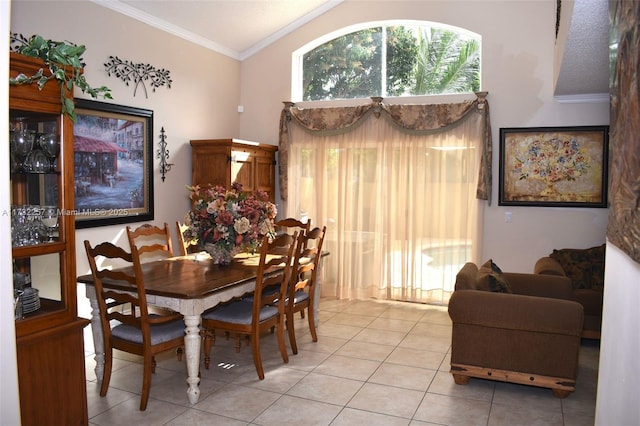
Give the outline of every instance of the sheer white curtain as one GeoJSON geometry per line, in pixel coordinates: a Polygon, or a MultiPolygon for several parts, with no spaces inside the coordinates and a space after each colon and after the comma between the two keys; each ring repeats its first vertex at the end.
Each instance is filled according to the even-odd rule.
{"type": "Polygon", "coordinates": [[[321,294],[352,299],[376,298],[438,303],[446,303],[453,289],[456,274],[464,262],[475,258],[474,251],[480,245],[481,215],[480,201],[476,199],[477,178],[483,148],[484,114],[472,113],[440,133],[401,130],[391,120],[377,114],[368,114],[346,131],[310,132],[292,121],[289,127],[287,216],[308,216],[314,225],[328,225],[324,248],[331,254],[323,260],[324,277],[321,294]]]}

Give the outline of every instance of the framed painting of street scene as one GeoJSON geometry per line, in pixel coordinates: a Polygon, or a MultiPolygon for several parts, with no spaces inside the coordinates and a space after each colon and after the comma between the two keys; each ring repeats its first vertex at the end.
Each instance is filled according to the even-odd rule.
{"type": "Polygon", "coordinates": [[[153,111],[137,108],[81,99],[75,99],[77,120],[74,126],[74,183],[76,228],[84,228],[133,222],[153,220],[153,138],[153,111]]]}

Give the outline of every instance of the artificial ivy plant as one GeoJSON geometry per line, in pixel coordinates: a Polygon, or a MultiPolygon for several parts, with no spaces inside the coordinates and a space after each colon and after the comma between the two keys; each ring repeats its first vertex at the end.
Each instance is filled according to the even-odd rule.
{"type": "Polygon", "coordinates": [[[35,74],[30,76],[20,73],[14,78],[8,79],[11,85],[31,84],[36,83],[41,91],[49,80],[55,79],[60,86],[61,92],[62,113],[68,115],[75,123],[77,119],[72,90],[74,85],[94,98],[101,96],[107,99],[112,99],[110,89],[105,86],[94,88],[87,82],[83,74],[84,65],[82,55],[86,51],[86,46],[68,42],[62,42],[45,39],[37,34],[27,38],[20,34],[11,34],[11,51],[28,56],[42,59],[50,71],[47,75],[42,68],[35,74]],[[73,70],[70,76],[65,72],[69,69],[73,70]],[[68,89],[70,96],[66,96],[68,89]]]}

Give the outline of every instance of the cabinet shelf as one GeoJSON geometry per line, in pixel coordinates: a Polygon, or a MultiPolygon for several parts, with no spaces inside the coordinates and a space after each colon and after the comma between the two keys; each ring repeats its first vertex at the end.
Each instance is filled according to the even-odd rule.
{"type": "Polygon", "coordinates": [[[63,302],[44,298],[40,298],[40,307],[38,310],[28,313],[24,314],[22,319],[16,320],[16,327],[19,327],[21,324],[37,318],[39,317],[43,317],[55,312],[59,312],[65,308],[63,302]]]}
{"type": "Polygon", "coordinates": [[[37,256],[40,255],[52,254],[62,252],[66,250],[66,246],[65,242],[61,241],[56,241],[54,242],[45,242],[26,246],[16,247],[12,247],[12,255],[14,259],[37,256]]]}
{"type": "Polygon", "coordinates": [[[12,179],[14,176],[31,175],[60,175],[60,171],[47,171],[43,172],[25,171],[13,171],[12,173],[11,171],[12,179]]]}

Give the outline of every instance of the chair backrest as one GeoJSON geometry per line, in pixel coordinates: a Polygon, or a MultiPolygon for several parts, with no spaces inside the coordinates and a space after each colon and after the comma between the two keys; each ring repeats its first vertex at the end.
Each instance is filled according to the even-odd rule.
{"type": "Polygon", "coordinates": [[[113,320],[136,327],[142,330],[143,342],[150,344],[150,329],[148,320],[149,316],[140,261],[136,247],[132,246],[132,252],[128,253],[124,249],[108,242],[102,243],[93,248],[86,239],[84,243],[94,281],[95,288],[99,307],[101,324],[106,346],[111,338],[111,324],[113,320]],[[110,266],[106,267],[98,266],[99,257],[124,262],[128,267],[113,270],[110,266]],[[103,284],[103,280],[116,281],[122,286],[123,290],[106,289],[103,284]]]}
{"type": "Polygon", "coordinates": [[[189,226],[176,220],[176,228],[177,232],[178,240],[180,244],[180,256],[186,256],[195,251],[194,249],[198,243],[194,242],[187,242],[184,237],[184,233],[189,227],[189,226]]]}
{"type": "Polygon", "coordinates": [[[291,234],[292,232],[297,230],[303,233],[307,233],[311,228],[311,219],[306,219],[308,221],[304,222],[295,218],[290,217],[281,220],[274,223],[277,233],[287,233],[291,234]]]}
{"type": "Polygon", "coordinates": [[[172,257],[174,255],[171,240],[171,235],[168,224],[165,221],[163,229],[159,227],[149,224],[144,224],[133,230],[128,226],[126,227],[129,244],[131,249],[136,248],[141,259],[148,260],[156,260],[160,258],[172,257]]]}
{"type": "Polygon", "coordinates": [[[285,233],[290,233],[291,230],[295,230],[297,229],[302,231],[307,232],[311,229],[311,219],[308,219],[307,222],[303,222],[297,219],[293,218],[285,218],[274,223],[276,230],[285,233]]]}
{"type": "Polygon", "coordinates": [[[288,296],[289,303],[294,303],[294,296],[296,291],[305,290],[309,291],[310,295],[313,295],[314,288],[317,281],[317,274],[321,257],[321,253],[324,239],[326,232],[326,225],[321,229],[317,227],[305,233],[299,233],[298,240],[291,275],[291,284],[288,290],[288,296]]]}
{"type": "Polygon", "coordinates": [[[254,295],[253,318],[259,318],[260,309],[265,306],[277,306],[280,314],[284,315],[285,306],[284,302],[290,277],[292,265],[298,232],[293,235],[283,234],[270,241],[268,236],[265,236],[260,251],[260,258],[257,275],[254,295]],[[277,291],[262,291],[266,288],[277,288],[277,291]]]}

